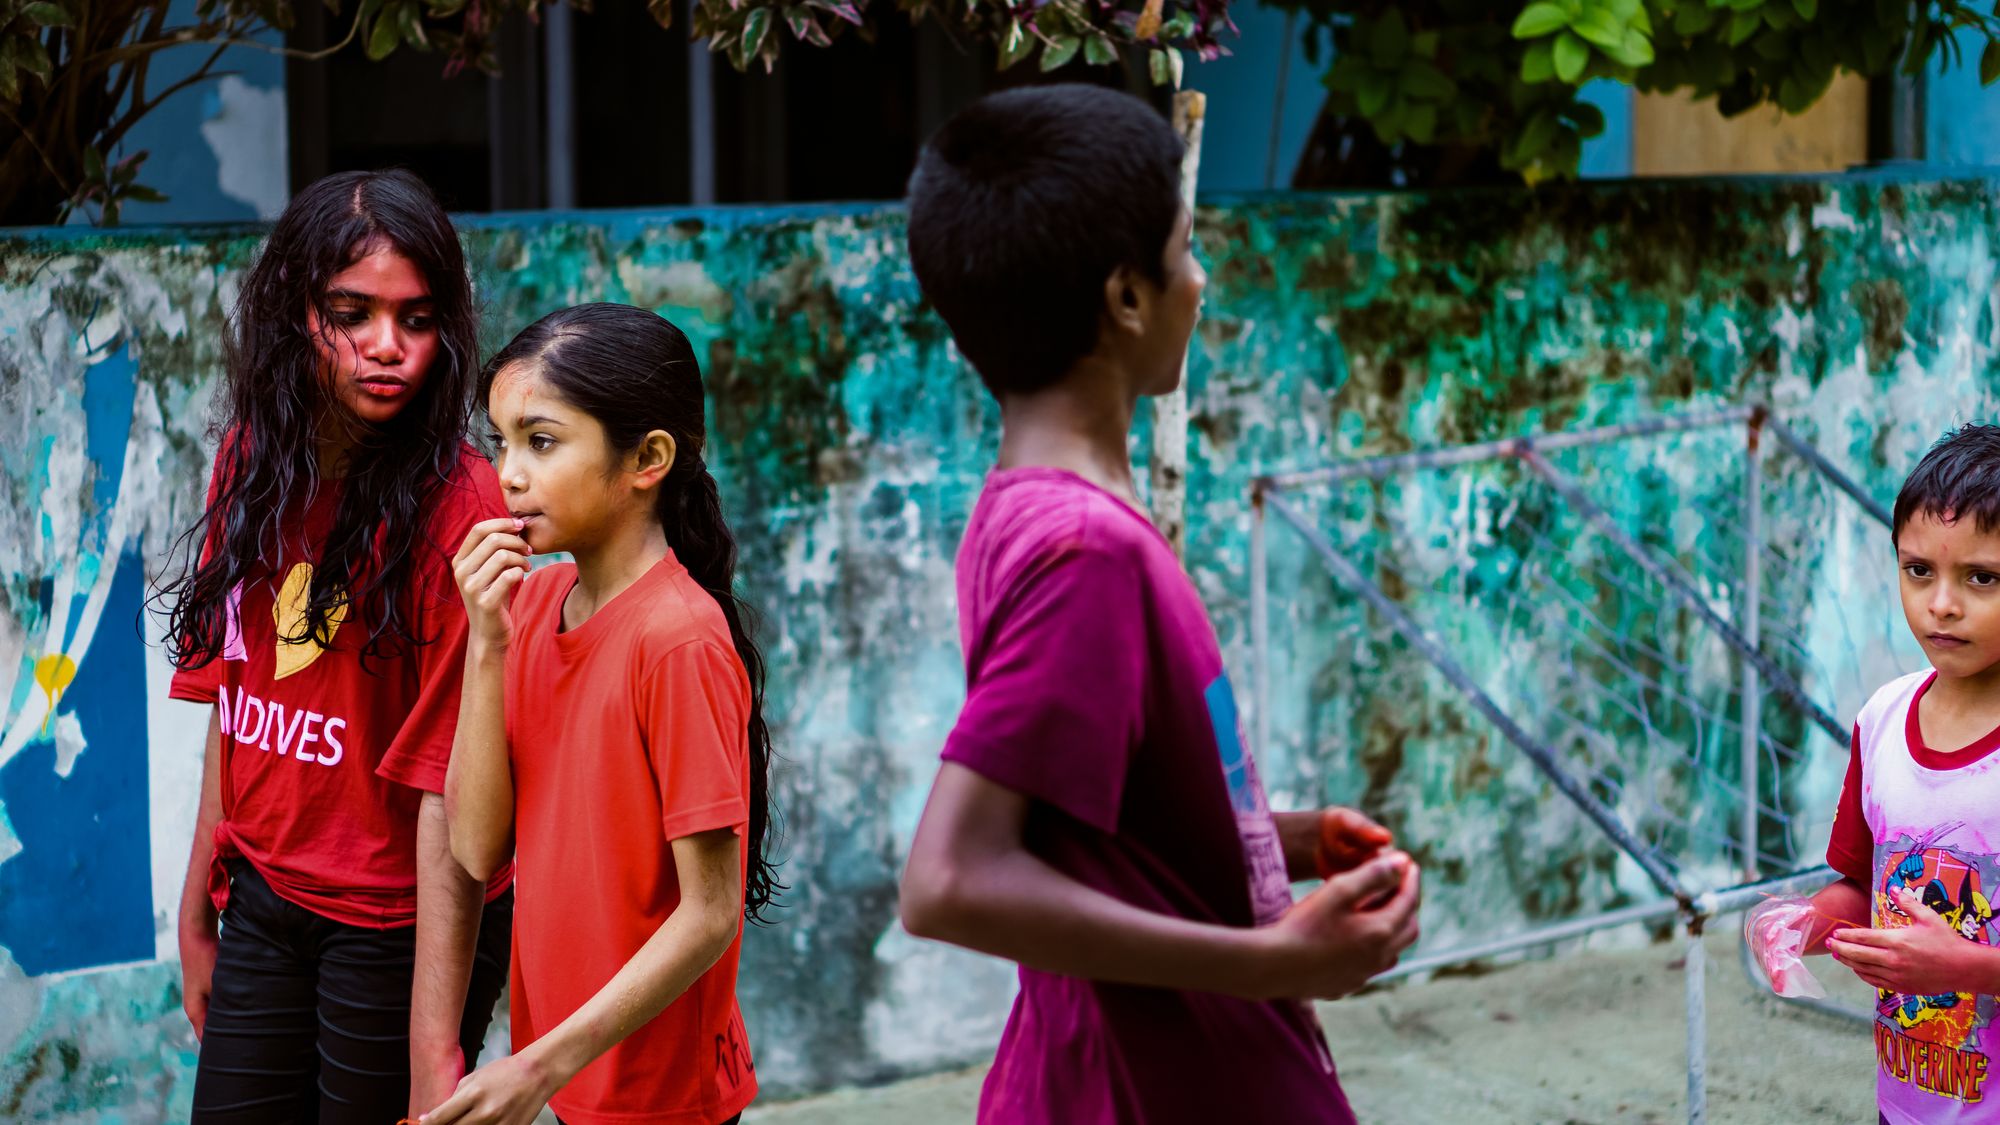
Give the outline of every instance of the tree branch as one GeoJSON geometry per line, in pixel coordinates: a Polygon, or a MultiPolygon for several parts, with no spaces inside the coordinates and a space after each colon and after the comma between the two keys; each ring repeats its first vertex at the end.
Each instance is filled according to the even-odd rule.
{"type": "Polygon", "coordinates": [[[4,105],[0,105],[0,112],[34,150],[42,161],[50,176],[67,197],[73,197],[74,189],[70,188],[46,152],[35,138],[4,105]]]}
{"type": "Polygon", "coordinates": [[[101,139],[101,148],[107,152],[120,141],[129,129],[168,98],[181,90],[213,77],[220,78],[220,74],[210,75],[212,69],[232,44],[226,40],[216,46],[198,69],[167,87],[149,100],[135,100],[134,108],[120,120],[105,130],[101,139]]]}

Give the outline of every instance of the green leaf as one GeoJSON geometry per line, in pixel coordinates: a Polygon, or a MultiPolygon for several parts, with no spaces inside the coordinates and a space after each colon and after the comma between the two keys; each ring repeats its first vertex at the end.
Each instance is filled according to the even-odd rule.
{"type": "Polygon", "coordinates": [[[9,104],[17,104],[20,96],[18,68],[11,54],[0,51],[0,101],[9,104]]]}
{"type": "Polygon", "coordinates": [[[105,172],[103,153],[95,146],[87,146],[83,155],[83,167],[85,180],[94,182],[103,180],[105,172]]]}
{"type": "Polygon", "coordinates": [[[1554,114],[1544,108],[1532,115],[1516,137],[1512,150],[1513,162],[1516,167],[1526,166],[1545,150],[1555,137],[1558,130],[1558,122],[1554,114]]]}
{"type": "Polygon", "coordinates": [[[1381,71],[1369,69],[1361,73],[1356,94],[1358,107],[1362,116],[1370,118],[1383,111],[1390,101],[1392,90],[1390,83],[1381,71]]]}
{"type": "Polygon", "coordinates": [[[745,19],[741,51],[746,61],[758,57],[762,53],[771,30],[771,9],[767,7],[756,7],[751,9],[745,19]]]}
{"type": "Polygon", "coordinates": [[[1044,47],[1040,59],[1040,69],[1044,72],[1052,71],[1068,63],[1082,47],[1082,41],[1077,37],[1069,35],[1054,36],[1044,47]]]}
{"type": "Polygon", "coordinates": [[[19,44],[15,58],[16,64],[20,69],[36,75],[46,87],[52,78],[52,63],[45,47],[38,37],[31,36],[17,40],[19,44]]]}
{"type": "Polygon", "coordinates": [[[68,12],[57,4],[40,0],[24,6],[19,13],[19,17],[38,27],[72,26],[72,18],[68,12]]]}
{"type": "Polygon", "coordinates": [[[1591,51],[1585,42],[1570,31],[1564,31],[1556,38],[1553,51],[1553,57],[1556,76],[1566,84],[1575,84],[1588,64],[1591,51]]]}
{"type": "Polygon", "coordinates": [[[1116,47],[1108,37],[1101,35],[1093,35],[1084,42],[1084,55],[1089,64],[1099,66],[1106,66],[1116,63],[1118,58],[1116,47]]]}
{"type": "Polygon", "coordinates": [[[1794,78],[1787,76],[1780,84],[1776,97],[1777,105],[1787,113],[1796,114],[1804,112],[1811,104],[1804,90],[1794,78]]]}
{"type": "Polygon", "coordinates": [[[1673,26],[1675,33],[1684,37],[1692,37],[1707,32],[1714,24],[1717,15],[1704,4],[1697,1],[1680,4],[1674,13],[1673,26]]]}
{"type": "Polygon", "coordinates": [[[133,184],[126,187],[122,193],[123,198],[128,201],[134,201],[146,203],[167,203],[168,197],[157,190],[145,185],[133,184]]]}
{"type": "Polygon", "coordinates": [[[1613,59],[1624,66],[1639,67],[1649,65],[1656,59],[1650,40],[1635,28],[1629,28],[1621,43],[1606,53],[1613,59]]]}
{"type": "Polygon", "coordinates": [[[1402,138],[1407,108],[1407,102],[1398,100],[1381,113],[1370,118],[1370,124],[1379,139],[1386,145],[1395,143],[1402,138]]]}
{"type": "Polygon", "coordinates": [[[1009,19],[1007,30],[999,38],[998,68],[1003,70],[1007,69],[1027,56],[1032,50],[1036,40],[1023,29],[1018,19],[1009,19]]]}
{"type": "Polygon", "coordinates": [[[1410,42],[1411,54],[1421,59],[1435,59],[1440,42],[1440,33],[1434,30],[1420,33],[1413,35],[1410,42]]]}
{"type": "Polygon", "coordinates": [[[1407,25],[1399,8],[1392,6],[1386,14],[1375,21],[1370,32],[1370,52],[1378,63],[1393,69],[1401,64],[1410,45],[1407,25]]]}
{"type": "Polygon", "coordinates": [[[1559,4],[1543,0],[1528,5],[1517,18],[1510,33],[1516,39],[1533,39],[1542,37],[1569,25],[1569,16],[1559,4]]]}
{"type": "Polygon", "coordinates": [[[1456,84],[1442,71],[1430,64],[1419,60],[1410,62],[1401,72],[1400,87],[1404,93],[1415,98],[1442,101],[1452,96],[1457,90],[1456,84]]]}
{"type": "Polygon", "coordinates": [[[2000,78],[2000,40],[1989,40],[1981,54],[1979,68],[1981,85],[1990,85],[2000,78]]]}
{"type": "Polygon", "coordinates": [[[1761,28],[1763,22],[1757,11],[1739,12],[1732,17],[1727,36],[1727,44],[1732,47],[1739,46],[1761,28]]]}
{"type": "Polygon", "coordinates": [[[1183,64],[1179,50],[1169,47],[1160,47],[1149,50],[1149,69],[1152,81],[1156,85],[1178,88],[1182,82],[1183,64]]]}
{"type": "Polygon", "coordinates": [[[423,28],[416,0],[404,0],[396,9],[398,28],[402,38],[421,51],[430,51],[431,45],[423,28]]]}
{"type": "Polygon", "coordinates": [[[1625,39],[1627,28],[1611,20],[1608,13],[1592,9],[1570,26],[1570,30],[1588,42],[1608,52],[1615,50],[1625,39]]]}
{"type": "Polygon", "coordinates": [[[1545,83],[1554,77],[1553,46],[1551,40],[1543,39],[1535,42],[1524,52],[1520,74],[1521,82],[1529,84],[1545,83]]]}
{"type": "Polygon", "coordinates": [[[366,57],[372,61],[380,61],[392,54],[401,41],[399,28],[393,10],[383,11],[376,19],[367,40],[366,57]]]}
{"type": "Polygon", "coordinates": [[[1437,105],[1430,103],[1417,103],[1409,109],[1404,125],[1405,131],[1411,140],[1427,145],[1433,143],[1437,118],[1437,105]]]}

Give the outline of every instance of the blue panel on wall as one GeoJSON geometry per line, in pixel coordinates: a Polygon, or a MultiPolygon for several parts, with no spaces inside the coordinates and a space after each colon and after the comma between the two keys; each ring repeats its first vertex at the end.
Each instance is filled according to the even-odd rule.
{"type": "Polygon", "coordinates": [[[120,561],[97,633],[70,689],[62,695],[59,715],[75,715],[87,743],[67,778],[57,774],[56,722],[0,770],[0,800],[23,849],[0,866],[0,942],[28,975],[152,958],[155,946],[151,884],[147,710],[143,644],[135,629],[146,593],[142,560],[129,555],[120,561]]]}

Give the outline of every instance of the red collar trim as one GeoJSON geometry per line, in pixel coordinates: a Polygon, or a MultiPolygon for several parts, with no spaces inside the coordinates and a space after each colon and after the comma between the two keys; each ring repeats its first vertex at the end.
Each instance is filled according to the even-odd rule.
{"type": "Polygon", "coordinates": [[[1948,771],[1973,765],[2000,749],[2000,727],[1956,751],[1937,751],[1927,745],[1922,736],[1919,719],[1919,703],[1937,678],[1934,671],[1918,688],[1909,705],[1906,720],[1906,740],[1912,759],[1923,768],[1938,771],[1948,771]]]}

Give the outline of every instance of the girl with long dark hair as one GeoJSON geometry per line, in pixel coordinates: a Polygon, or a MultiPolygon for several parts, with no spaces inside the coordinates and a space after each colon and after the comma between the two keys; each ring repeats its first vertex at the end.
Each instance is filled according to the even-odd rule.
{"type": "Polygon", "coordinates": [[[529,1123],[546,1103],[571,1125],[637,1121],[705,1125],[734,1120],[756,1095],[756,1077],[734,993],[742,917],[759,920],[779,887],[766,851],[770,742],[762,712],[763,663],[734,587],[736,547],[704,460],[704,397],[698,364],[684,334],[653,312],[592,303],[540,319],[488,363],[483,382],[510,518],[476,525],[459,551],[455,571],[471,624],[459,730],[445,789],[453,852],[472,874],[484,877],[514,855],[520,899],[511,994],[515,1054],[472,1074],[424,1124],[529,1123]],[[529,572],[529,554],[560,551],[575,559],[529,572]]]}
{"type": "Polygon", "coordinates": [[[463,440],[477,368],[475,312],[461,249],[451,223],[423,182],[403,171],[336,174],[310,185],[285,209],[244,281],[230,329],[220,444],[203,517],[182,537],[185,564],[159,595],[169,608],[174,698],[213,704],[197,828],[178,920],[185,1007],[200,1042],[192,1122],[385,1122],[438,1103],[475,1059],[505,974],[510,873],[497,869],[482,887],[451,859],[441,796],[456,717],[467,622],[451,576],[451,550],[473,524],[505,511],[491,466],[463,440]]]}

